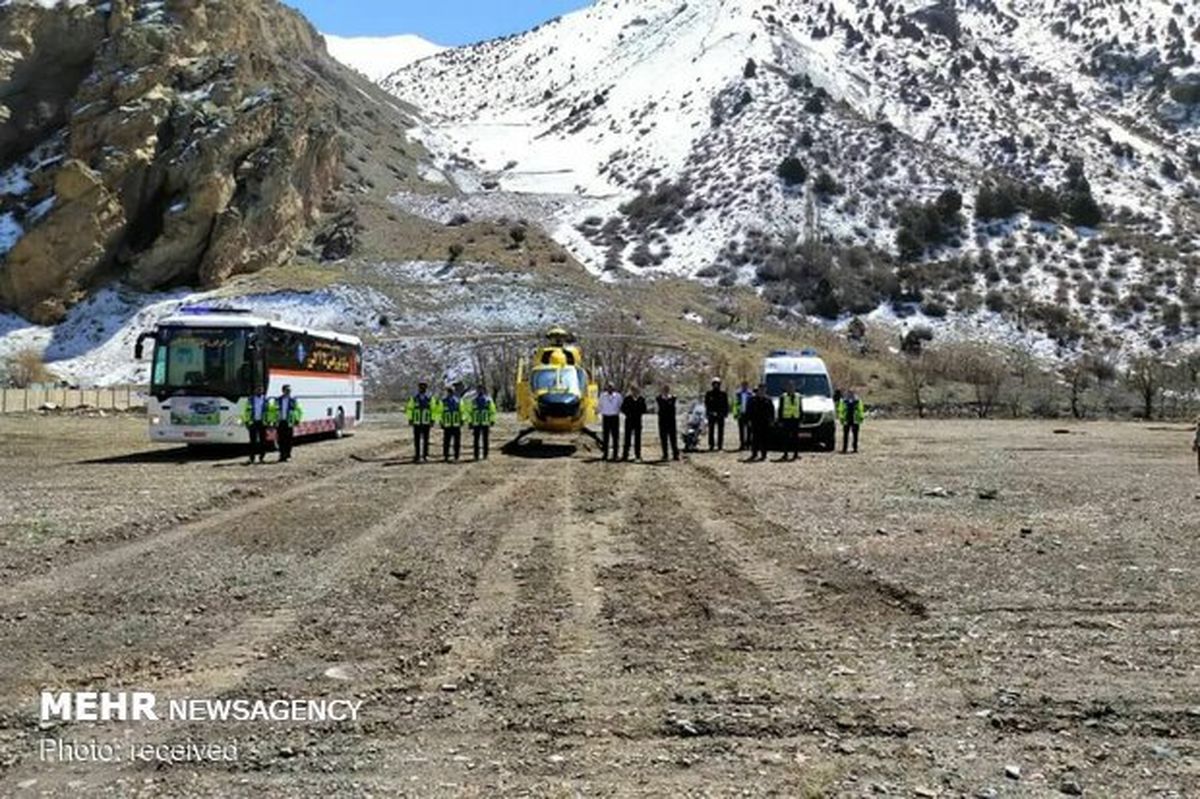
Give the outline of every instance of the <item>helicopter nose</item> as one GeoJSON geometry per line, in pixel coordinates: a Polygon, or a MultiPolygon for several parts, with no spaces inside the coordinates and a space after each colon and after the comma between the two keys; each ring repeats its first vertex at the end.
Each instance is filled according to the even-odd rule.
{"type": "Polygon", "coordinates": [[[577,416],[579,412],[580,400],[577,396],[569,394],[546,394],[539,398],[538,403],[539,414],[544,418],[568,418],[577,416]]]}

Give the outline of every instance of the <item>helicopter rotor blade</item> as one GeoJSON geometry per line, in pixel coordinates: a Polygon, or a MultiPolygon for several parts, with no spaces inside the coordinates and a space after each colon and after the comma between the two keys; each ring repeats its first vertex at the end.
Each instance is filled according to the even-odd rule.
{"type": "Polygon", "coordinates": [[[658,349],[681,350],[689,350],[687,342],[673,342],[650,338],[639,334],[592,334],[582,333],[581,338],[586,341],[627,341],[641,344],[645,346],[658,349]]]}
{"type": "Polygon", "coordinates": [[[449,341],[474,342],[484,344],[505,341],[518,341],[532,338],[532,334],[518,332],[502,331],[471,334],[409,334],[393,336],[384,336],[371,339],[371,342],[375,344],[432,341],[449,341]]]}
{"type": "MultiPolygon", "coordinates": [[[[544,330],[531,331],[493,331],[465,334],[409,334],[390,336],[383,336],[370,340],[375,344],[430,341],[459,342],[472,342],[482,345],[512,341],[537,341],[548,337],[544,330]]],[[[633,333],[612,333],[581,331],[568,331],[566,335],[554,337],[566,344],[576,344],[589,341],[627,341],[639,343],[652,348],[683,351],[689,349],[687,342],[674,342],[651,338],[643,334],[633,333]]]]}

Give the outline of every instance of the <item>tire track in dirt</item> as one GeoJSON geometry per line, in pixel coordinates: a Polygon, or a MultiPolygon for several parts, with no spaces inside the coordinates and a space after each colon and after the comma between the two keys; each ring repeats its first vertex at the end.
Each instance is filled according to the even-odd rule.
{"type": "Polygon", "coordinates": [[[823,609],[844,617],[844,597],[838,604],[831,601],[836,594],[849,594],[881,611],[923,618],[928,616],[927,606],[915,592],[880,578],[851,563],[819,555],[808,548],[794,531],[759,512],[752,499],[735,490],[719,477],[710,466],[692,463],[690,471],[696,479],[685,492],[679,485],[676,474],[671,488],[681,502],[690,497],[703,510],[699,515],[701,525],[733,560],[745,576],[780,606],[808,605],[806,610],[823,609]],[[762,552],[762,543],[777,544],[787,542],[791,561],[800,553],[809,565],[809,574],[797,573],[778,565],[776,560],[762,552]],[[712,498],[718,495],[722,497],[720,504],[712,498]]]}
{"type": "MultiPolygon", "coordinates": [[[[201,649],[186,671],[156,680],[135,682],[138,689],[151,691],[163,698],[232,696],[251,697],[280,693],[277,680],[269,679],[257,687],[255,673],[264,667],[267,649],[286,650],[282,640],[302,619],[306,607],[318,603],[342,578],[368,562],[388,536],[408,533],[413,522],[426,515],[445,517],[439,509],[448,505],[457,508],[454,519],[476,514],[475,506],[449,501],[471,477],[477,476],[479,467],[469,464],[447,480],[439,480],[433,490],[423,490],[430,479],[416,485],[405,496],[406,502],[393,514],[323,552],[312,570],[306,571],[304,589],[284,597],[285,604],[251,613],[228,628],[224,634],[201,649]]],[[[141,730],[138,743],[162,743],[178,737],[206,740],[211,729],[184,722],[164,722],[141,730]]],[[[61,778],[70,780],[71,789],[99,788],[128,770],[84,765],[64,770],[61,778]]],[[[263,730],[252,726],[230,725],[221,729],[223,738],[262,736],[263,730]]],[[[512,492],[516,486],[504,481],[482,497],[485,502],[512,492]]],[[[136,674],[110,674],[113,684],[134,685],[136,674]]],[[[337,684],[333,683],[305,690],[304,695],[320,695],[337,684]]],[[[293,674],[297,686],[304,686],[315,674],[293,674]]],[[[289,732],[310,735],[315,729],[301,727],[289,732]]]]}
{"type": "Polygon", "coordinates": [[[323,552],[312,570],[305,571],[303,591],[284,598],[289,604],[251,616],[204,650],[182,681],[176,685],[159,686],[159,690],[169,690],[173,687],[192,689],[198,678],[207,690],[221,691],[239,685],[250,672],[259,655],[299,621],[303,606],[315,604],[355,567],[367,562],[384,538],[404,531],[412,519],[454,494],[471,473],[470,466],[458,471],[448,480],[440,481],[431,492],[408,492],[407,501],[392,515],[323,552]],[[243,666],[230,669],[230,661],[243,666]]]}
{"type": "Polygon", "coordinates": [[[604,610],[619,656],[620,670],[606,687],[609,695],[601,707],[608,715],[610,732],[620,739],[655,748],[674,735],[673,719],[688,712],[677,705],[694,684],[726,679],[737,673],[743,656],[740,643],[745,630],[759,624],[777,625],[780,614],[756,586],[743,578],[721,549],[710,543],[696,517],[694,504],[672,494],[669,474],[681,468],[675,464],[642,468],[626,467],[633,482],[618,501],[623,507],[608,518],[612,550],[620,556],[598,570],[597,583],[603,588],[604,610]]]}
{"type": "Polygon", "coordinates": [[[426,697],[417,713],[424,722],[392,749],[392,759],[433,784],[443,784],[446,774],[462,769],[460,747],[482,760],[523,760],[531,744],[551,755],[545,736],[573,736],[602,727],[615,696],[605,696],[605,681],[620,677],[621,667],[616,647],[603,629],[603,594],[596,591],[595,549],[606,550],[607,527],[622,514],[623,497],[633,489],[626,469],[612,491],[580,478],[581,464],[565,459],[555,464],[555,479],[546,480],[546,463],[530,465],[531,474],[513,490],[519,514],[513,514],[479,575],[471,604],[459,619],[444,658],[419,687],[426,697]]]}
{"type": "Polygon", "coordinates": [[[472,509],[475,517],[489,517],[495,537],[468,592],[469,602],[451,634],[445,640],[450,649],[434,670],[422,682],[427,693],[435,693],[447,685],[459,686],[485,676],[509,633],[508,627],[518,590],[517,573],[520,563],[529,557],[540,521],[537,516],[547,501],[540,493],[546,488],[534,471],[499,485],[472,509]]]}
{"type": "MultiPolygon", "coordinates": [[[[207,530],[199,540],[191,539],[168,548],[154,548],[134,561],[115,565],[110,573],[96,573],[87,592],[68,590],[51,603],[34,606],[26,625],[28,645],[0,668],[0,687],[9,695],[19,686],[50,678],[38,652],[47,652],[45,641],[61,641],[60,647],[69,647],[74,668],[53,670],[53,681],[66,684],[131,677],[160,679],[187,665],[199,645],[220,640],[242,619],[258,614],[265,625],[281,601],[299,601],[310,595],[323,563],[389,513],[385,506],[363,506],[382,487],[382,470],[362,466],[352,483],[324,491],[320,483],[307,483],[276,496],[265,514],[245,507],[229,525],[207,530]]],[[[433,477],[417,479],[421,487],[433,477]]]]}
{"type": "Polygon", "coordinates": [[[43,601],[50,597],[91,589],[90,582],[140,557],[170,547],[181,545],[202,533],[237,526],[238,521],[252,516],[266,514],[272,509],[301,498],[315,490],[352,480],[367,472],[379,467],[375,464],[355,462],[311,481],[302,480],[273,495],[249,500],[196,521],[182,524],[149,534],[135,541],[89,555],[61,566],[46,574],[10,585],[0,591],[0,606],[26,602],[43,601]]]}
{"type": "Polygon", "coordinates": [[[553,541],[556,559],[561,565],[558,579],[570,602],[569,612],[556,632],[556,655],[552,670],[575,696],[584,733],[589,735],[611,727],[613,718],[621,712],[621,676],[624,670],[624,658],[605,612],[605,592],[599,581],[599,569],[619,562],[612,533],[623,525],[637,482],[634,469],[615,467],[616,480],[595,479],[594,472],[574,460],[567,468],[566,486],[567,506],[562,517],[570,521],[553,527],[553,541]]]}
{"type": "MultiPolygon", "coordinates": [[[[326,551],[316,572],[306,572],[303,595],[288,598],[296,607],[286,607],[273,612],[272,617],[284,616],[280,623],[265,623],[255,617],[248,620],[249,636],[233,631],[225,638],[231,647],[215,646],[201,658],[200,665],[211,663],[219,666],[230,650],[236,658],[252,654],[297,625],[306,609],[323,606],[321,601],[337,590],[366,597],[381,613],[386,612],[381,602],[391,585],[381,581],[375,567],[396,541],[416,538],[431,530],[436,537],[446,528],[453,531],[469,528],[473,521],[514,500],[525,485],[521,480],[507,480],[488,485],[483,465],[469,464],[453,472],[449,479],[443,479],[441,472],[425,482],[408,486],[402,504],[386,518],[326,551]],[[456,501],[464,489],[482,482],[486,488],[469,503],[456,501]],[[431,487],[426,484],[432,480],[437,482],[431,487]]],[[[386,627],[388,622],[383,618],[357,619],[354,624],[376,624],[386,627]]],[[[420,541],[421,550],[430,545],[433,560],[438,560],[435,541],[420,541]]],[[[324,637],[342,641],[339,630],[324,631],[324,637]]],[[[446,578],[450,578],[451,564],[443,563],[446,578]]],[[[295,641],[292,647],[303,648],[303,641],[295,641]]],[[[399,582],[390,574],[387,579],[399,582]]]]}

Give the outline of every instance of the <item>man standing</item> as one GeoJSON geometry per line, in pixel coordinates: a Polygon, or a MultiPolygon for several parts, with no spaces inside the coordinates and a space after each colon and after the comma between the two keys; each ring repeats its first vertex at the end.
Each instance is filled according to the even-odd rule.
{"type": "Polygon", "coordinates": [[[266,442],[266,431],[271,408],[271,404],[265,395],[265,389],[261,385],[255,387],[253,394],[247,401],[243,411],[242,418],[243,424],[247,427],[249,435],[250,455],[248,463],[254,464],[256,456],[259,463],[265,462],[266,442]]]}
{"type": "Polygon", "coordinates": [[[751,445],[751,430],[748,415],[749,404],[754,395],[747,381],[743,381],[734,398],[733,414],[738,423],[739,445],[739,452],[749,449],[751,445]]]}
{"type": "Polygon", "coordinates": [[[643,417],[648,411],[647,404],[638,387],[634,386],[630,391],[630,395],[624,398],[621,407],[621,411],[625,417],[625,432],[623,454],[623,460],[628,461],[631,449],[631,443],[636,460],[641,462],[641,442],[643,417]]]}
{"type": "Polygon", "coordinates": [[[770,433],[775,415],[774,406],[770,398],[766,395],[764,386],[760,385],[756,388],[755,393],[748,407],[748,415],[750,420],[752,453],[750,461],[761,460],[766,462],[770,438],[770,433]]]}
{"type": "Polygon", "coordinates": [[[489,448],[490,428],[495,424],[497,412],[495,403],[488,393],[485,385],[481,381],[476,389],[475,395],[469,407],[469,421],[473,434],[474,459],[478,461],[481,456],[486,461],[489,456],[489,448]]]}
{"type": "Polygon", "coordinates": [[[785,439],[784,454],[782,460],[787,461],[790,452],[792,460],[800,460],[800,430],[802,415],[802,398],[796,391],[794,382],[788,381],[785,394],[780,398],[779,412],[785,439]]]}
{"type": "Polygon", "coordinates": [[[656,405],[658,429],[662,450],[662,460],[667,461],[669,456],[676,461],[680,460],[677,427],[677,397],[672,394],[669,385],[664,385],[656,400],[656,405]]]}
{"type": "Polygon", "coordinates": [[[428,462],[430,434],[434,418],[434,398],[428,391],[428,384],[420,381],[417,393],[411,397],[407,404],[406,411],[407,420],[412,428],[415,452],[414,463],[428,462]]]}
{"type": "Polygon", "coordinates": [[[723,442],[725,421],[729,414],[730,406],[728,394],[724,391],[720,378],[713,378],[712,387],[705,395],[705,406],[709,432],[709,451],[718,450],[723,450],[723,442]]]}
{"type": "Polygon", "coordinates": [[[276,429],[276,440],[279,451],[279,461],[284,462],[290,460],[293,447],[294,428],[302,421],[303,415],[300,405],[292,396],[290,385],[284,385],[281,390],[281,396],[275,401],[274,406],[276,429]]]}
{"type": "Polygon", "coordinates": [[[620,442],[620,416],[623,400],[622,395],[617,391],[610,381],[599,397],[598,410],[602,420],[602,432],[603,460],[609,460],[609,443],[611,439],[612,460],[616,460],[618,456],[618,449],[620,442]]]}
{"type": "Polygon", "coordinates": [[[461,454],[461,436],[463,421],[463,414],[461,401],[452,385],[446,385],[445,396],[441,399],[436,408],[436,414],[443,433],[443,454],[445,462],[449,462],[452,454],[455,462],[459,461],[461,454]]]}
{"type": "Polygon", "coordinates": [[[1193,451],[1197,454],[1197,463],[1198,473],[1200,473],[1200,418],[1197,418],[1196,425],[1192,447],[1193,451]]]}
{"type": "Polygon", "coordinates": [[[858,452],[860,426],[865,417],[865,404],[858,397],[853,389],[848,389],[844,394],[841,401],[837,407],[837,415],[843,427],[843,454],[847,454],[852,438],[854,454],[858,452]]]}

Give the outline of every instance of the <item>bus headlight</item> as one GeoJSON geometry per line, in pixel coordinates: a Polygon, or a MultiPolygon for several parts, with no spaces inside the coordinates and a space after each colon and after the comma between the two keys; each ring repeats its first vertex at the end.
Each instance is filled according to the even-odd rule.
{"type": "Polygon", "coordinates": [[[161,416],[152,416],[150,419],[150,424],[156,426],[161,424],[161,416]]]}

